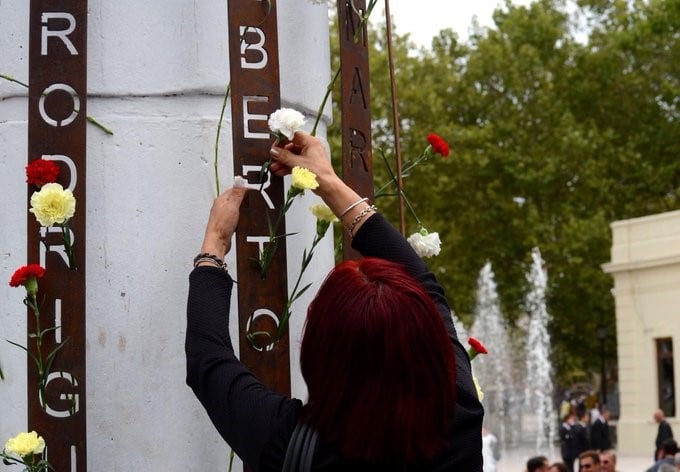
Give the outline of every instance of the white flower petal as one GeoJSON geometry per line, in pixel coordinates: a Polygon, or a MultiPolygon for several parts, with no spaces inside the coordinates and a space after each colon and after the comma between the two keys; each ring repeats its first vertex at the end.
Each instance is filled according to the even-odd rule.
{"type": "Polygon", "coordinates": [[[424,235],[419,232],[417,232],[409,236],[407,240],[416,253],[422,258],[439,255],[441,248],[441,241],[437,232],[428,233],[424,235]]]}
{"type": "Polygon", "coordinates": [[[233,187],[236,188],[247,188],[248,184],[247,180],[241,176],[235,176],[234,178],[233,187]]]}
{"type": "Polygon", "coordinates": [[[298,111],[290,108],[281,108],[270,115],[268,122],[268,124],[272,132],[281,134],[285,136],[289,139],[293,138],[295,132],[300,130],[305,121],[304,115],[298,111]]]}

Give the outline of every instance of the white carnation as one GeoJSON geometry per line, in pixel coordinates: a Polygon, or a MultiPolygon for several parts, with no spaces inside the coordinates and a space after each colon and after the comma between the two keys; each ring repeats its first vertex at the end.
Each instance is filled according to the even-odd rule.
{"type": "Polygon", "coordinates": [[[416,253],[422,258],[439,255],[441,248],[441,243],[438,232],[429,233],[426,229],[423,229],[419,232],[414,233],[406,239],[416,253]]]}
{"type": "Polygon", "coordinates": [[[268,125],[273,133],[280,134],[289,139],[293,138],[295,132],[300,130],[305,121],[304,115],[296,110],[289,108],[281,108],[270,115],[268,125]]]}

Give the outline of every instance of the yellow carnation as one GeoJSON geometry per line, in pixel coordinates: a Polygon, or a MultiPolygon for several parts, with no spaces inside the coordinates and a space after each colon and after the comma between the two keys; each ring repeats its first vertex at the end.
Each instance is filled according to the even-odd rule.
{"type": "Polygon", "coordinates": [[[70,190],[65,190],[59,183],[49,183],[42,186],[40,190],[33,193],[30,200],[31,207],[29,211],[34,214],[41,226],[48,227],[58,224],[62,224],[74,215],[76,203],[75,198],[70,190]]]}
{"type": "Polygon", "coordinates": [[[5,452],[22,458],[29,455],[40,454],[44,451],[45,445],[45,440],[34,431],[28,433],[23,432],[8,440],[5,446],[5,452]]]}
{"type": "Polygon", "coordinates": [[[337,217],[336,217],[328,206],[324,204],[319,204],[309,207],[313,215],[319,220],[331,223],[338,221],[337,217]]]}
{"type": "Polygon", "coordinates": [[[297,166],[292,168],[292,186],[298,189],[302,190],[311,189],[311,190],[316,189],[319,185],[316,179],[316,175],[312,172],[305,168],[297,166]]]}

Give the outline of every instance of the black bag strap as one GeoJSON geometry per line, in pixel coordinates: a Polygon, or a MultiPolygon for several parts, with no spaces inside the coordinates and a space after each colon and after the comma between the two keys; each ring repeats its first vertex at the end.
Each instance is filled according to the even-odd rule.
{"type": "Polygon", "coordinates": [[[311,425],[304,423],[298,423],[295,428],[289,442],[283,464],[282,472],[311,472],[312,468],[313,458],[318,440],[318,433],[311,425]]]}

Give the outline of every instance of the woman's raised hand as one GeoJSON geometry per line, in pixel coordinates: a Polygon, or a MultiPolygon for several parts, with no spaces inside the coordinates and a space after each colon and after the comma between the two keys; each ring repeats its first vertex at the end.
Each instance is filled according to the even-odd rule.
{"type": "Polygon", "coordinates": [[[292,168],[296,166],[303,167],[315,174],[320,187],[313,191],[322,198],[336,216],[340,217],[345,226],[354,228],[355,233],[363,221],[353,219],[369,206],[357,193],[343,182],[335,173],[325,146],[321,140],[306,133],[297,131],[290,142],[286,143],[282,146],[273,146],[270,151],[273,159],[270,169],[275,175],[282,176],[290,173],[292,168]]]}
{"type": "Polygon", "coordinates": [[[297,131],[293,139],[282,146],[274,145],[270,150],[273,160],[270,169],[276,176],[282,176],[290,173],[292,168],[297,166],[305,168],[316,175],[319,186],[314,192],[326,200],[324,195],[339,185],[344,185],[335,173],[325,146],[321,140],[306,133],[297,131]]]}
{"type": "Polygon", "coordinates": [[[211,208],[202,246],[201,252],[213,254],[222,260],[231,247],[231,240],[237,226],[240,213],[240,206],[248,188],[241,187],[237,188],[228,188],[215,199],[211,208]]]}

